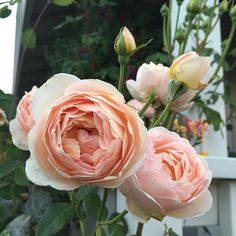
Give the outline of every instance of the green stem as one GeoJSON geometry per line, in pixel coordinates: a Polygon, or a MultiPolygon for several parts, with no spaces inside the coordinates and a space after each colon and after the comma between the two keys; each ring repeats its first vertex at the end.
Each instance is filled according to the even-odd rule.
{"type": "Polygon", "coordinates": [[[172,7],[172,0],[169,0],[168,16],[167,21],[167,33],[166,31],[167,37],[167,50],[169,58],[170,63],[171,65],[172,59],[172,55],[171,52],[172,54],[171,50],[172,52],[171,45],[171,17],[172,13],[171,15],[172,7]]]}
{"type": "Polygon", "coordinates": [[[194,19],[190,19],[189,22],[186,34],[186,36],[182,45],[181,49],[181,53],[179,54],[183,54],[185,51],[189,36],[192,29],[192,20],[194,19]]]}
{"type": "Polygon", "coordinates": [[[175,36],[177,32],[179,21],[180,13],[181,5],[178,5],[177,15],[175,29],[174,37],[173,42],[173,46],[175,42],[175,36]]]}
{"type": "Polygon", "coordinates": [[[103,213],[106,203],[110,190],[107,188],[105,188],[104,191],[102,200],[99,210],[96,221],[96,224],[92,235],[97,236],[101,233],[101,227],[102,229],[101,225],[98,224],[98,222],[100,222],[102,218],[103,213]]]}
{"type": "Polygon", "coordinates": [[[102,202],[99,210],[97,218],[97,222],[99,222],[102,218],[103,213],[106,202],[108,197],[109,193],[110,190],[107,188],[105,188],[104,191],[102,202]]]}
{"type": "Polygon", "coordinates": [[[74,191],[70,191],[69,193],[68,191],[69,197],[69,198],[75,211],[76,215],[78,218],[78,219],[80,226],[81,235],[84,236],[88,236],[88,233],[86,224],[85,219],[83,213],[83,211],[80,204],[76,199],[75,201],[74,195],[74,191]]]}
{"type": "Polygon", "coordinates": [[[122,92],[123,87],[123,83],[125,75],[125,65],[120,65],[120,73],[118,85],[118,91],[121,92],[122,92]]]}
{"type": "Polygon", "coordinates": [[[126,66],[128,64],[129,60],[129,56],[126,56],[118,55],[118,61],[120,65],[119,81],[118,82],[118,91],[121,92],[122,92],[123,88],[124,78],[125,78],[126,66]]]}
{"type": "Polygon", "coordinates": [[[167,20],[166,16],[163,16],[163,36],[164,46],[166,49],[166,51],[168,47],[167,44],[167,39],[166,28],[167,20]]]}
{"type": "Polygon", "coordinates": [[[153,120],[153,122],[151,124],[149,128],[152,128],[160,124],[163,120],[166,115],[169,111],[172,101],[168,102],[165,108],[157,120],[153,120]]]}
{"type": "Polygon", "coordinates": [[[166,106],[160,115],[158,119],[153,119],[153,120],[149,128],[152,128],[160,124],[161,122],[164,123],[167,115],[168,115],[172,102],[176,99],[176,95],[181,85],[182,84],[177,84],[175,88],[172,94],[172,95],[168,101],[166,106]]]}
{"type": "Polygon", "coordinates": [[[211,12],[211,14],[209,18],[209,24],[207,30],[207,31],[203,40],[200,45],[200,48],[204,48],[204,47],[209,36],[211,32],[212,32],[216,25],[218,20],[217,19],[215,23],[212,28],[211,25],[214,17],[214,13],[217,6],[217,4],[216,0],[214,0],[214,3],[213,8],[211,12]]]}
{"type": "Polygon", "coordinates": [[[139,222],[137,228],[136,232],[136,236],[142,236],[142,232],[144,224],[139,222]]]}
{"type": "Polygon", "coordinates": [[[196,36],[196,48],[200,47],[199,46],[199,35],[200,29],[201,15],[202,12],[200,12],[197,19],[197,23],[196,36]]]}
{"type": "Polygon", "coordinates": [[[230,47],[231,43],[233,39],[236,28],[236,24],[233,24],[233,25],[230,32],[229,36],[227,40],[227,44],[226,44],[221,57],[216,69],[208,83],[210,83],[214,80],[218,73],[221,68],[227,54],[230,47]]]}
{"type": "Polygon", "coordinates": [[[125,210],[118,215],[112,219],[108,221],[103,221],[96,223],[99,225],[105,225],[112,224],[117,222],[124,216],[129,212],[126,210],[125,210]]]}
{"type": "Polygon", "coordinates": [[[147,100],[144,106],[143,107],[139,112],[140,113],[138,113],[141,118],[142,118],[144,114],[150,105],[151,105],[155,98],[156,94],[156,92],[152,91],[147,100]]]}

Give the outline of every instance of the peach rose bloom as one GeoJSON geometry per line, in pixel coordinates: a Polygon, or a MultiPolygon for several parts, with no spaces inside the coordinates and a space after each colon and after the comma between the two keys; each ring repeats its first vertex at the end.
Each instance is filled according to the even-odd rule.
{"type": "Polygon", "coordinates": [[[20,149],[24,150],[28,150],[28,134],[32,127],[34,126],[35,122],[32,116],[31,110],[30,109],[32,101],[32,99],[38,89],[35,85],[31,90],[30,92],[25,92],[25,94],[20,101],[17,107],[16,115],[15,119],[11,120],[9,124],[9,128],[12,135],[12,139],[14,144],[20,149]]]}
{"type": "MultiPolygon", "coordinates": [[[[128,102],[126,103],[133,108],[138,112],[141,111],[141,110],[145,104],[146,103],[142,103],[134,99],[133,99],[128,102]]],[[[150,105],[146,111],[145,110],[144,116],[148,118],[152,118],[155,113],[155,112],[154,108],[150,105]]]]}
{"type": "Polygon", "coordinates": [[[176,80],[185,84],[188,88],[193,89],[200,89],[206,85],[202,80],[208,72],[210,67],[210,62],[211,64],[209,57],[203,57],[199,56],[196,52],[191,51],[178,57],[173,63],[170,68],[169,73],[170,78],[176,80]]]}
{"type": "Polygon", "coordinates": [[[29,149],[31,153],[31,157],[26,161],[26,173],[29,179],[36,184],[44,186],[50,185],[54,188],[61,190],[71,190],[83,185],[92,185],[113,188],[118,186],[122,183],[124,179],[133,174],[142,164],[146,147],[147,131],[141,119],[136,112],[126,104],[122,95],[115,87],[103,81],[90,79],[86,80],[80,80],[75,76],[67,74],[57,74],[40,87],[32,102],[32,113],[36,123],[29,133],[29,149]]]}
{"type": "Polygon", "coordinates": [[[199,156],[190,144],[187,139],[182,138],[177,134],[162,127],[157,127],[150,130],[148,134],[148,148],[144,162],[140,169],[132,176],[125,180],[120,189],[123,194],[127,197],[127,209],[136,216],[140,222],[144,222],[153,217],[161,221],[165,215],[177,218],[183,218],[201,215],[210,209],[212,204],[212,198],[208,188],[211,181],[212,175],[208,168],[207,163],[203,157],[199,156]]]}
{"type": "MultiPolygon", "coordinates": [[[[168,97],[168,88],[170,81],[169,72],[169,68],[164,66],[161,64],[157,64],[157,65],[152,62],[148,64],[144,63],[139,68],[137,72],[136,81],[132,80],[129,80],[126,82],[127,88],[133,98],[141,102],[145,102],[148,97],[153,90],[157,93],[155,104],[158,107],[161,103],[166,105],[168,97]]],[[[190,102],[196,94],[196,92],[192,90],[189,90],[183,94],[172,103],[171,108],[174,111],[178,112],[190,109],[194,102],[190,102]]]]}

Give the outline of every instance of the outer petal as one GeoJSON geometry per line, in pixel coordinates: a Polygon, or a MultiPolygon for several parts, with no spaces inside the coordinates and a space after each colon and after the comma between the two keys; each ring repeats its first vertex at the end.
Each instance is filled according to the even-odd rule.
{"type": "Polygon", "coordinates": [[[195,57],[185,62],[181,65],[179,67],[177,71],[177,80],[186,84],[189,88],[193,89],[197,89],[199,85],[199,83],[202,79],[207,73],[209,69],[210,63],[210,59],[207,57],[195,57]]]}
{"type": "Polygon", "coordinates": [[[34,119],[37,122],[40,118],[46,109],[56,100],[61,96],[64,95],[65,88],[72,84],[73,83],[77,82],[80,80],[76,76],[68,74],[61,73],[55,75],[49,79],[46,83],[41,86],[36,93],[32,101],[31,107],[31,111],[34,119]]]}
{"type": "Polygon", "coordinates": [[[151,218],[151,214],[144,208],[141,207],[137,205],[135,201],[131,198],[127,198],[126,200],[126,204],[128,211],[135,217],[138,222],[145,223],[151,218]]]}
{"type": "Polygon", "coordinates": [[[140,91],[139,90],[137,86],[137,82],[133,80],[127,80],[126,85],[128,90],[132,97],[139,101],[142,100],[143,100],[144,96],[145,98],[145,93],[140,91]]]}
{"type": "Polygon", "coordinates": [[[37,160],[33,158],[29,158],[26,162],[26,174],[29,179],[30,180],[37,185],[44,186],[50,186],[56,189],[61,190],[72,190],[77,188],[80,187],[80,184],[72,179],[64,178],[56,173],[53,169],[50,172],[41,167],[37,162],[37,160]]]}
{"type": "Polygon", "coordinates": [[[12,139],[14,144],[15,145],[20,149],[24,150],[28,150],[28,143],[27,134],[18,127],[16,119],[14,119],[9,122],[9,128],[12,135],[12,139]]]}
{"type": "Polygon", "coordinates": [[[176,218],[181,218],[194,217],[199,216],[210,210],[213,201],[212,198],[211,194],[209,190],[206,190],[204,193],[193,201],[192,204],[174,211],[172,211],[166,212],[166,215],[176,218]]]}
{"type": "Polygon", "coordinates": [[[194,104],[194,102],[190,102],[190,103],[180,106],[176,107],[171,107],[172,110],[176,112],[180,112],[189,110],[190,109],[191,109],[194,104]]]}
{"type": "Polygon", "coordinates": [[[79,82],[72,84],[66,88],[65,92],[66,94],[72,92],[78,91],[81,93],[85,92],[89,92],[91,94],[93,93],[101,95],[109,95],[116,98],[116,101],[123,103],[125,102],[123,95],[112,85],[108,83],[101,80],[95,79],[87,79],[85,80],[80,80],[79,82]]]}
{"type": "Polygon", "coordinates": [[[127,206],[128,210],[134,214],[137,218],[137,220],[141,222],[145,222],[152,217],[153,217],[159,220],[162,220],[164,216],[163,211],[159,204],[148,194],[146,192],[142,191],[139,185],[138,179],[137,179],[136,175],[134,175],[127,179],[126,179],[119,189],[127,198],[127,206]]]}

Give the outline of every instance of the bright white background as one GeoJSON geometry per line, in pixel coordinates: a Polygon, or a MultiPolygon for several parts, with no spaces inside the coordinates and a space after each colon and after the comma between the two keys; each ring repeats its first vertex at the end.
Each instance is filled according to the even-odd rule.
{"type": "Polygon", "coordinates": [[[11,8],[12,12],[10,16],[4,19],[0,19],[0,89],[4,91],[6,93],[12,93],[13,73],[14,58],[15,38],[16,16],[16,10],[17,6],[16,4],[11,8]]]}

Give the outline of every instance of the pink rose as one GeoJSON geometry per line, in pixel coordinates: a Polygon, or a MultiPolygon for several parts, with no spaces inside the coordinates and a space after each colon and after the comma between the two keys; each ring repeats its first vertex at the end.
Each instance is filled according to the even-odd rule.
{"type": "Polygon", "coordinates": [[[212,198],[208,188],[210,184],[212,175],[207,166],[207,164],[203,157],[200,157],[186,139],[182,138],[177,134],[162,127],[157,127],[150,130],[148,134],[148,148],[144,162],[140,169],[132,176],[127,179],[120,188],[121,192],[127,197],[127,207],[129,211],[138,217],[139,221],[144,222],[153,217],[161,220],[165,215],[177,218],[182,218],[191,217],[203,214],[211,208],[212,202],[212,198]]]}
{"type": "MultiPolygon", "coordinates": [[[[127,104],[132,107],[137,111],[140,112],[138,111],[142,111],[141,110],[145,104],[146,103],[142,103],[134,99],[133,99],[131,100],[127,103],[127,104]]],[[[150,105],[146,111],[145,110],[144,116],[148,118],[152,118],[155,113],[155,111],[153,107],[151,106],[150,105]]]]}
{"type": "Polygon", "coordinates": [[[68,74],[57,74],[40,87],[32,102],[32,113],[36,123],[29,133],[29,149],[31,153],[31,157],[26,161],[26,173],[29,179],[36,184],[45,186],[49,185],[60,190],[71,190],[83,185],[92,185],[115,188],[122,183],[124,179],[133,174],[140,166],[143,160],[146,147],[147,131],[141,119],[136,112],[125,103],[123,96],[119,93],[115,87],[103,81],[90,79],[88,80],[80,80],[76,77],[68,74]]]}
{"type": "Polygon", "coordinates": [[[32,116],[31,110],[30,110],[32,99],[38,89],[35,85],[30,92],[25,92],[25,94],[20,101],[18,105],[15,119],[11,120],[9,124],[10,131],[12,135],[13,143],[19,148],[23,150],[28,150],[28,134],[32,127],[34,126],[35,122],[32,116]]]}
{"type": "MultiPolygon", "coordinates": [[[[152,62],[148,64],[144,63],[138,70],[136,78],[136,81],[132,80],[128,80],[126,83],[128,89],[132,97],[139,101],[145,102],[148,97],[153,90],[157,93],[155,105],[158,106],[162,103],[163,104],[167,104],[168,94],[168,86],[171,81],[169,75],[169,68],[164,66],[161,64],[157,64],[157,65],[152,62]]],[[[190,109],[194,102],[190,102],[194,97],[197,91],[189,90],[183,94],[172,103],[171,108],[174,111],[178,112],[190,109]]]]}
{"type": "Polygon", "coordinates": [[[165,97],[168,90],[168,85],[169,79],[168,72],[169,68],[164,66],[161,64],[157,64],[157,65],[152,62],[148,63],[150,64],[143,63],[139,68],[137,72],[136,79],[136,81],[132,80],[128,80],[126,83],[128,89],[132,97],[140,101],[140,100],[145,102],[147,98],[153,90],[157,93],[157,99],[162,99],[160,98],[165,97]]]}
{"type": "Polygon", "coordinates": [[[183,83],[188,87],[191,89],[200,89],[206,85],[202,80],[207,73],[210,67],[210,61],[209,57],[203,57],[199,56],[196,52],[189,52],[182,55],[176,59],[173,63],[170,68],[169,73],[170,78],[178,81],[183,83]]]}

